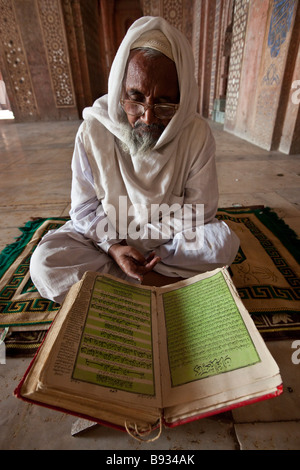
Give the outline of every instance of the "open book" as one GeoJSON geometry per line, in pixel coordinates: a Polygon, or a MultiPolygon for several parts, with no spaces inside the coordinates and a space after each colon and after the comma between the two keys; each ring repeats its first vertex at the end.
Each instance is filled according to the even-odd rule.
{"type": "Polygon", "coordinates": [[[141,434],[162,425],[173,426],[249,403],[279,395],[282,390],[279,369],[235,290],[228,271],[223,268],[160,288],[132,284],[107,275],[87,271],[81,281],[71,288],[46,337],[15,393],[20,398],[122,429],[135,430],[141,434]]]}

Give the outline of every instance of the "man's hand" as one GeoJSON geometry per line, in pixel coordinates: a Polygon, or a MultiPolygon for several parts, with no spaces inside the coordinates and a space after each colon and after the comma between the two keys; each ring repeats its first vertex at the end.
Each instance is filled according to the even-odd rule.
{"type": "Polygon", "coordinates": [[[117,244],[113,244],[108,251],[108,253],[120,267],[124,273],[133,278],[138,280],[142,282],[144,275],[152,270],[156,264],[160,261],[160,258],[153,253],[151,253],[147,259],[136,249],[132,247],[125,245],[117,244]]]}

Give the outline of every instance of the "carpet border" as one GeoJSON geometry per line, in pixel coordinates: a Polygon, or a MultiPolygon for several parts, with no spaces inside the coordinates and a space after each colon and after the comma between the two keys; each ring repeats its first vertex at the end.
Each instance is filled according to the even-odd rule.
{"type": "Polygon", "coordinates": [[[274,210],[269,207],[265,207],[251,208],[251,206],[246,207],[240,207],[228,208],[224,209],[222,208],[218,208],[218,211],[234,214],[239,213],[250,213],[255,215],[259,221],[269,229],[278,239],[281,242],[294,258],[299,265],[300,261],[300,240],[296,232],[292,229],[287,224],[274,210]]]}
{"type": "Polygon", "coordinates": [[[16,241],[6,245],[0,253],[0,279],[10,266],[11,266],[27,245],[36,231],[45,221],[50,220],[57,220],[66,221],[70,219],[67,217],[50,217],[48,218],[39,218],[26,222],[24,226],[18,228],[22,233],[19,237],[15,237],[16,241]]]}

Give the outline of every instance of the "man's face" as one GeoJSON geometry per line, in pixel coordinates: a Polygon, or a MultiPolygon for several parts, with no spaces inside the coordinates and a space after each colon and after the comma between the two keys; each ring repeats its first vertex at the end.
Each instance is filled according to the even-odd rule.
{"type": "MultiPolygon", "coordinates": [[[[123,85],[123,93],[122,98],[128,100],[139,102],[148,105],[167,103],[177,104],[179,101],[179,88],[176,67],[173,61],[163,55],[156,56],[151,58],[145,55],[143,51],[132,51],[129,57],[126,74],[123,85]]],[[[146,137],[152,141],[154,145],[171,119],[160,119],[155,116],[153,108],[148,108],[142,116],[133,116],[126,113],[128,121],[136,134],[142,139],[146,137]]]]}

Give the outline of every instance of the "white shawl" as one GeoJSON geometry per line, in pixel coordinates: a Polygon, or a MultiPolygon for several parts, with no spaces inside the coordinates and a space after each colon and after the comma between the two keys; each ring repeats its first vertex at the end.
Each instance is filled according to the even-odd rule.
{"type": "MultiPolygon", "coordinates": [[[[194,75],[194,60],[191,47],[186,37],[160,17],[142,17],[131,26],[119,48],[111,68],[108,85],[108,94],[97,100],[92,107],[85,109],[83,113],[84,121],[81,129],[85,148],[92,170],[97,189],[97,197],[101,202],[106,213],[109,213],[109,207],[119,208],[119,196],[127,196],[129,205],[147,207],[149,217],[151,204],[159,204],[177,202],[183,203],[185,184],[191,171],[194,177],[200,162],[195,162],[207,139],[207,126],[195,116],[198,98],[198,89],[194,75]],[[136,156],[123,156],[116,143],[115,137],[121,138],[119,122],[122,110],[119,104],[125,68],[132,44],[141,34],[151,29],[157,29],[163,32],[171,44],[174,59],[177,69],[180,91],[180,107],[160,137],[149,157],[140,159],[136,156]],[[193,143],[189,143],[190,133],[199,135],[193,135],[193,143]],[[199,140],[195,146],[195,137],[199,140]],[[199,125],[195,126],[195,118],[199,125]]],[[[207,165],[207,178],[215,177],[211,172],[211,167],[205,160],[200,166],[207,165]]],[[[134,216],[137,222],[144,223],[144,215],[136,212],[134,216]]],[[[118,213],[117,215],[117,231],[118,229],[118,213]]]]}

